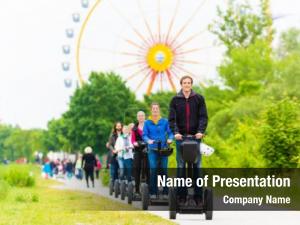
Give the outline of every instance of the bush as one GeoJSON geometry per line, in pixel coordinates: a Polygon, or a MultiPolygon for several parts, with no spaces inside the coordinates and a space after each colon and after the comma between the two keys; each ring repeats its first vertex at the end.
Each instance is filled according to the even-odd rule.
{"type": "Polygon", "coordinates": [[[110,177],[109,173],[109,169],[102,169],[100,173],[100,176],[103,186],[108,186],[109,184],[110,177]]]}
{"type": "Polygon", "coordinates": [[[286,98],[277,103],[274,103],[269,106],[265,114],[264,122],[262,132],[263,143],[260,149],[266,160],[269,167],[282,168],[296,168],[299,162],[300,144],[300,132],[299,105],[298,100],[293,100],[286,98]]]}
{"type": "Polygon", "coordinates": [[[19,166],[13,166],[9,168],[4,175],[4,180],[6,180],[11,186],[22,187],[31,187],[35,185],[35,178],[28,168],[19,166]]]}
{"type": "Polygon", "coordinates": [[[10,189],[9,190],[9,185],[6,181],[2,180],[0,180],[0,201],[6,198],[8,194],[10,189]]]}

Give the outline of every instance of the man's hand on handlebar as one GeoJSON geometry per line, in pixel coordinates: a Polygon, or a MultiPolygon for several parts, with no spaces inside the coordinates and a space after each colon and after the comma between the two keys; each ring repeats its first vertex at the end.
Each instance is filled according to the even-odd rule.
{"type": "Polygon", "coordinates": [[[203,134],[199,132],[200,133],[196,133],[195,135],[196,139],[200,139],[204,137],[204,134],[203,134]]]}
{"type": "Polygon", "coordinates": [[[175,139],[178,140],[182,140],[183,136],[181,134],[177,133],[176,135],[175,133],[175,139]]]}

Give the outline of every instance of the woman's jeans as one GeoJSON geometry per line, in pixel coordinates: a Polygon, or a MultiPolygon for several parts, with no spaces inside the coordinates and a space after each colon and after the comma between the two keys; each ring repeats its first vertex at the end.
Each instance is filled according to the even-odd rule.
{"type": "Polygon", "coordinates": [[[119,166],[118,165],[118,161],[115,159],[111,161],[110,166],[110,176],[113,183],[116,179],[118,179],[118,170],[119,166]]]}
{"type": "MultiPolygon", "coordinates": [[[[150,195],[156,195],[157,193],[158,188],[157,187],[157,180],[158,170],[161,170],[161,175],[166,175],[167,177],[168,158],[169,157],[163,156],[165,157],[160,157],[156,151],[152,149],[149,149],[148,153],[148,157],[150,172],[150,195]],[[159,163],[159,159],[160,161],[160,166],[159,163]]],[[[163,194],[168,194],[168,190],[167,187],[164,187],[163,190],[163,194]]]]}
{"type": "Polygon", "coordinates": [[[124,158],[120,157],[118,157],[117,160],[118,160],[119,170],[119,176],[120,180],[123,180],[124,178],[124,158]]]}
{"type": "Polygon", "coordinates": [[[128,182],[131,182],[132,180],[132,173],[133,159],[131,158],[127,159],[124,159],[124,167],[125,171],[124,175],[125,175],[128,182]]]}

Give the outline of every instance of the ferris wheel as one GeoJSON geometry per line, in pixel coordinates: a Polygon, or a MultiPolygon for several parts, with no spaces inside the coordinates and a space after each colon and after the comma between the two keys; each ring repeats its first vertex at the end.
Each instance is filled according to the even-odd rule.
{"type": "Polygon", "coordinates": [[[80,85],[86,83],[91,72],[113,72],[120,75],[129,87],[137,93],[148,95],[157,91],[169,90],[176,91],[179,87],[179,79],[184,75],[189,75],[193,77],[195,83],[204,85],[210,80],[217,79],[216,67],[219,63],[223,52],[222,47],[215,42],[216,37],[208,31],[208,26],[214,19],[216,12],[216,5],[221,1],[213,0],[126,0],[78,0],[80,9],[72,14],[72,24],[76,24],[76,28],[66,28],[65,34],[66,39],[72,40],[72,44],[62,46],[63,55],[69,56],[73,54],[68,60],[62,62],[62,69],[66,74],[70,73],[74,74],[72,78],[68,77],[64,81],[66,87],[71,87],[76,82],[80,85]]]}

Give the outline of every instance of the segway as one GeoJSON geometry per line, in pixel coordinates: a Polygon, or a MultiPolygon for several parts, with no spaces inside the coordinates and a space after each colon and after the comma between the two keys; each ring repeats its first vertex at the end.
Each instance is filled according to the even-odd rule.
{"type": "MultiPolygon", "coordinates": [[[[171,187],[169,190],[169,219],[176,219],[176,213],[187,214],[205,214],[206,220],[212,220],[213,212],[213,194],[212,189],[208,188],[203,189],[202,198],[202,207],[195,204],[189,204],[194,201],[188,201],[193,199],[193,194],[190,193],[194,191],[190,188],[188,189],[187,204],[181,205],[178,203],[179,201],[177,194],[177,188],[171,187]]],[[[180,154],[182,154],[182,158],[187,166],[187,172],[189,177],[192,177],[193,165],[197,160],[200,154],[199,147],[199,143],[195,140],[195,136],[188,135],[184,137],[184,139],[180,147],[180,154]]]]}
{"type": "MultiPolygon", "coordinates": [[[[138,141],[139,150],[140,150],[142,154],[141,167],[140,180],[140,184],[139,189],[141,194],[141,186],[147,182],[147,171],[146,171],[148,167],[147,164],[147,146],[145,142],[143,141],[138,141]]],[[[127,202],[128,204],[132,204],[132,201],[141,201],[141,196],[138,196],[134,194],[135,185],[135,181],[131,182],[129,182],[127,190],[127,202]]]]}
{"type": "Polygon", "coordinates": [[[112,180],[113,179],[110,179],[109,184],[109,195],[112,196],[114,191],[114,184],[112,180]]]}
{"type": "Polygon", "coordinates": [[[114,189],[113,187],[114,191],[114,197],[117,198],[119,197],[120,193],[120,182],[122,182],[118,179],[117,178],[114,182],[114,189]]]}
{"type": "MultiPolygon", "coordinates": [[[[162,190],[158,190],[158,194],[156,199],[150,199],[149,188],[149,184],[145,183],[144,182],[141,186],[141,192],[142,204],[142,208],[143,210],[147,210],[149,206],[150,205],[163,206],[167,206],[169,202],[168,199],[163,199],[162,196],[162,190]]],[[[173,153],[173,149],[169,147],[165,148],[161,148],[161,141],[157,141],[157,149],[153,149],[153,150],[157,151],[158,157],[158,175],[161,174],[163,169],[161,165],[161,157],[167,156],[168,157],[173,153]]]]}

